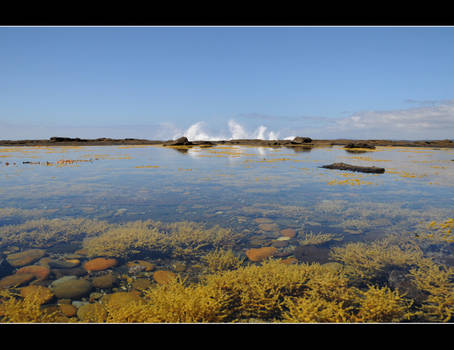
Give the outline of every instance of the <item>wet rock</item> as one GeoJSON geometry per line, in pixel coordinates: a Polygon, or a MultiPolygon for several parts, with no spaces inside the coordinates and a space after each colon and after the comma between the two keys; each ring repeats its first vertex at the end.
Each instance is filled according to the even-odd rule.
{"type": "Polygon", "coordinates": [[[297,233],[296,230],[289,228],[285,229],[284,229],[280,231],[281,235],[287,237],[291,238],[295,237],[297,233]]]}
{"type": "Polygon", "coordinates": [[[27,265],[29,265],[35,262],[45,255],[45,251],[41,249],[32,249],[24,251],[21,252],[8,255],[6,258],[9,264],[15,267],[19,267],[27,265]]]}
{"type": "Polygon", "coordinates": [[[162,270],[158,270],[153,273],[153,277],[155,281],[159,284],[166,284],[170,282],[176,278],[177,276],[176,274],[170,271],[162,270]]]}
{"type": "Polygon", "coordinates": [[[346,149],[353,149],[358,148],[369,149],[373,149],[377,148],[373,145],[367,143],[363,143],[359,142],[360,143],[349,143],[343,147],[346,149]]]}
{"type": "Polygon", "coordinates": [[[55,276],[57,279],[62,277],[65,276],[72,276],[70,275],[77,276],[82,276],[88,273],[87,272],[83,267],[75,267],[77,268],[65,269],[52,269],[51,271],[55,276]]]}
{"type": "Polygon", "coordinates": [[[360,166],[352,165],[344,163],[340,162],[342,163],[335,163],[328,165],[321,166],[321,168],[330,169],[359,172],[368,173],[384,173],[386,169],[382,168],[373,166],[372,167],[360,166]]]}
{"type": "Polygon", "coordinates": [[[33,274],[25,273],[21,274],[16,274],[4,277],[0,280],[0,288],[8,289],[9,288],[18,287],[26,284],[35,278],[33,274]]]}
{"type": "Polygon", "coordinates": [[[293,144],[298,144],[311,143],[312,141],[312,139],[308,137],[298,137],[298,136],[294,138],[291,142],[293,144]]]}
{"type": "Polygon", "coordinates": [[[68,317],[74,317],[77,313],[78,309],[74,306],[70,304],[59,304],[59,309],[61,313],[68,317]]]}
{"type": "Polygon", "coordinates": [[[177,146],[188,145],[192,145],[193,143],[188,140],[186,136],[185,138],[184,136],[172,141],[169,141],[163,144],[163,146],[177,146]]]}
{"type": "Polygon", "coordinates": [[[127,264],[129,273],[134,273],[142,271],[147,271],[147,272],[151,271],[155,269],[155,265],[152,263],[147,261],[141,260],[136,260],[132,261],[129,261],[127,264]]]}
{"type": "Polygon", "coordinates": [[[249,260],[256,262],[261,261],[272,256],[277,252],[277,248],[273,247],[263,247],[261,248],[252,248],[246,251],[245,253],[249,260]]]}
{"type": "Polygon", "coordinates": [[[86,270],[90,272],[93,271],[101,271],[113,267],[117,265],[117,260],[113,258],[112,259],[104,258],[96,258],[88,261],[83,265],[86,270]]]}
{"type": "Polygon", "coordinates": [[[47,258],[43,258],[38,262],[42,265],[47,266],[52,268],[67,269],[73,268],[79,265],[80,264],[80,260],[76,259],[64,260],[60,260],[48,258],[46,257],[47,258]]]}
{"type": "Polygon", "coordinates": [[[136,289],[137,290],[144,290],[149,288],[152,284],[150,280],[145,278],[139,278],[132,282],[132,288],[136,289]]]}
{"type": "Polygon", "coordinates": [[[38,280],[44,280],[48,277],[50,273],[50,269],[48,267],[37,265],[29,265],[31,266],[26,266],[21,268],[16,271],[16,274],[31,274],[38,280]]]}
{"type": "Polygon", "coordinates": [[[272,219],[266,218],[257,218],[253,220],[258,224],[263,224],[272,223],[273,221],[272,219]]]}
{"type": "Polygon", "coordinates": [[[282,263],[289,265],[293,264],[297,264],[299,260],[294,257],[288,257],[286,258],[281,260],[282,263]]]}
{"type": "Polygon", "coordinates": [[[142,300],[138,294],[131,292],[115,292],[117,293],[108,294],[103,297],[101,301],[104,304],[114,308],[123,306],[126,304],[133,302],[141,302],[142,300]]]}
{"type": "Polygon", "coordinates": [[[73,278],[68,278],[64,277],[60,279],[53,282],[50,287],[54,294],[59,298],[77,299],[85,296],[89,294],[93,287],[89,281],[82,279],[78,279],[74,276],[67,276],[70,277],[75,277],[73,278]]]}
{"type": "Polygon", "coordinates": [[[263,223],[258,226],[259,229],[265,231],[277,231],[278,229],[278,225],[274,223],[263,223]]]}
{"type": "Polygon", "coordinates": [[[95,277],[92,279],[92,283],[95,288],[111,288],[118,282],[118,278],[114,275],[111,272],[107,274],[95,277]]]}

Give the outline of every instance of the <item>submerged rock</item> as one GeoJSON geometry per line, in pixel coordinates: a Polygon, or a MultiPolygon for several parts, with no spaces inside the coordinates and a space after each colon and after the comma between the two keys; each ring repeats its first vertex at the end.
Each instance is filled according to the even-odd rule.
{"type": "Polygon", "coordinates": [[[117,260],[113,258],[110,259],[106,258],[96,258],[86,262],[83,266],[88,271],[101,271],[116,266],[117,262],[117,260]]]}
{"type": "Polygon", "coordinates": [[[31,249],[29,250],[23,251],[21,252],[8,255],[6,258],[9,264],[15,267],[19,267],[31,264],[38,260],[45,255],[45,251],[41,249],[31,249]]]}
{"type": "Polygon", "coordinates": [[[252,248],[246,251],[245,253],[248,258],[252,261],[256,262],[261,261],[267,258],[272,256],[277,252],[277,248],[273,247],[263,247],[261,248],[252,248]]]}
{"type": "Polygon", "coordinates": [[[36,277],[32,274],[28,273],[25,273],[21,274],[16,274],[8,276],[5,277],[0,280],[0,289],[4,288],[5,289],[16,287],[18,287],[26,284],[35,278],[36,277]]]}
{"type": "Polygon", "coordinates": [[[341,170],[368,173],[384,173],[386,169],[382,168],[373,166],[372,167],[360,166],[352,165],[345,163],[340,162],[342,163],[335,163],[328,165],[321,166],[321,168],[341,170]]]}
{"type": "Polygon", "coordinates": [[[77,299],[85,296],[89,294],[93,287],[89,281],[82,279],[78,279],[74,276],[67,276],[53,282],[50,286],[50,288],[56,296],[57,298],[72,299],[77,299]]]}
{"type": "Polygon", "coordinates": [[[31,266],[26,266],[21,268],[17,270],[16,274],[31,274],[38,280],[44,280],[48,277],[50,273],[50,269],[48,267],[37,265],[29,265],[31,266]]]}
{"type": "Polygon", "coordinates": [[[153,273],[153,277],[155,281],[159,284],[166,284],[170,282],[178,276],[174,273],[170,271],[162,270],[158,270],[153,273]]]}
{"type": "Polygon", "coordinates": [[[117,283],[118,279],[116,276],[111,273],[109,273],[104,275],[95,277],[93,278],[92,283],[95,288],[111,288],[117,283]]]}
{"type": "Polygon", "coordinates": [[[297,233],[296,230],[295,230],[291,228],[286,228],[288,229],[284,229],[280,231],[281,235],[287,237],[291,238],[295,237],[297,233]]]}

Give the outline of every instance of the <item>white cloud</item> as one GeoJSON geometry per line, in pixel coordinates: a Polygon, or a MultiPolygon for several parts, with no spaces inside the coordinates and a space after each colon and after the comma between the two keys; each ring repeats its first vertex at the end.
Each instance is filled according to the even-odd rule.
{"type": "Polygon", "coordinates": [[[331,134],[335,129],[340,137],[369,138],[415,139],[436,139],[453,138],[454,132],[454,99],[431,106],[424,106],[405,109],[384,111],[372,111],[358,112],[348,117],[336,120],[333,125],[327,126],[331,134]]]}

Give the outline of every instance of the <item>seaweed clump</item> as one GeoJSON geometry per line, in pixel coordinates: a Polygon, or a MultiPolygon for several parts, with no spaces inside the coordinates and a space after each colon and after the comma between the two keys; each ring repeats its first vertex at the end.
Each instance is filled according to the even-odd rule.
{"type": "Polygon", "coordinates": [[[94,237],[88,237],[82,244],[87,251],[89,256],[102,256],[125,257],[135,252],[149,251],[171,256],[176,257],[193,257],[209,249],[220,247],[232,247],[240,236],[231,230],[217,226],[208,228],[201,224],[187,221],[167,224],[158,221],[146,220],[114,225],[104,233],[94,237]]]}

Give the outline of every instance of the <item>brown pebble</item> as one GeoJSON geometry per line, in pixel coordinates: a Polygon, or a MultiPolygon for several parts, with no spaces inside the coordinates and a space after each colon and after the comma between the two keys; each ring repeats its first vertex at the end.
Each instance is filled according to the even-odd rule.
{"type": "Polygon", "coordinates": [[[66,316],[68,317],[72,317],[76,315],[77,313],[77,308],[74,306],[70,304],[60,304],[59,307],[60,311],[66,316]]]}

